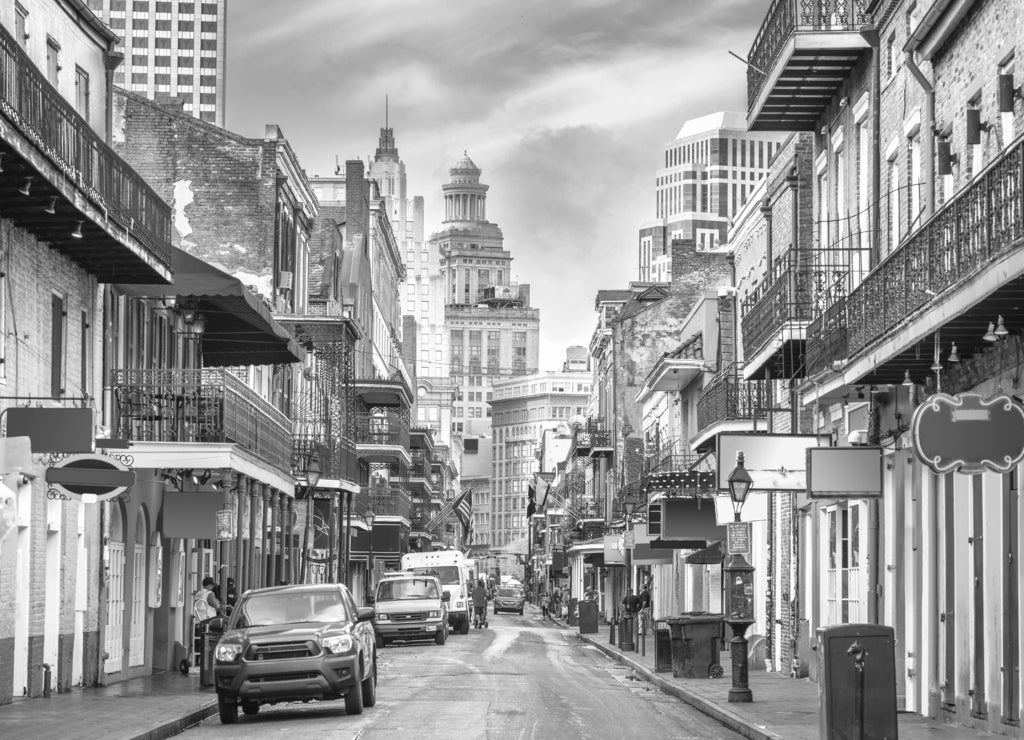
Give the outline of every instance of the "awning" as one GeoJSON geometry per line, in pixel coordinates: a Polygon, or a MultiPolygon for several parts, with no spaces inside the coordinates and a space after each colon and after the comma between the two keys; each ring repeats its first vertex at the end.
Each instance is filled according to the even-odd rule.
{"type": "Polygon", "coordinates": [[[122,294],[146,298],[174,297],[181,303],[192,299],[196,304],[196,309],[206,317],[206,327],[200,342],[203,364],[208,367],[289,364],[301,361],[305,355],[288,331],[274,319],[269,308],[260,297],[248,289],[236,278],[178,248],[172,248],[173,281],[170,285],[116,284],[115,288],[122,294]]]}
{"type": "Polygon", "coordinates": [[[722,563],[724,556],[722,548],[722,543],[718,541],[705,548],[686,556],[685,561],[688,564],[718,564],[722,563]]]}

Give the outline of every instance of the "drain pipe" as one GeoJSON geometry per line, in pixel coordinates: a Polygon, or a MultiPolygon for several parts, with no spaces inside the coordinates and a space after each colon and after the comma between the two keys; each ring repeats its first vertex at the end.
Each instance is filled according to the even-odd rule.
{"type": "Polygon", "coordinates": [[[925,117],[924,128],[927,132],[927,136],[922,136],[922,141],[927,143],[927,148],[922,153],[922,157],[927,164],[925,195],[925,212],[920,222],[922,223],[934,213],[936,186],[935,182],[936,168],[934,155],[936,134],[935,119],[935,96],[934,87],[924,74],[917,64],[912,51],[905,51],[905,60],[907,67],[926,95],[925,117]]]}

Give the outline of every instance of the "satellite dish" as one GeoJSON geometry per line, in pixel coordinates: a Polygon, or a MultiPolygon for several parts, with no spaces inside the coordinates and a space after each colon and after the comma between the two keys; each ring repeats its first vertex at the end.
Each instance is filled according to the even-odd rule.
{"type": "Polygon", "coordinates": [[[587,421],[586,417],[577,414],[570,418],[569,421],[570,426],[574,428],[579,427],[584,427],[587,421]]]}

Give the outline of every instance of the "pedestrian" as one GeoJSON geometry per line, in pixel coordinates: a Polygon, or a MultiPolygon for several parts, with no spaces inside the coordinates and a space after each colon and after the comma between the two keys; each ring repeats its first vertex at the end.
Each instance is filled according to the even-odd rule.
{"type": "Polygon", "coordinates": [[[234,579],[229,577],[227,580],[226,599],[226,603],[229,608],[234,606],[237,600],[237,592],[234,579]]]}
{"type": "Polygon", "coordinates": [[[651,606],[651,596],[649,584],[645,581],[639,592],[637,605],[639,610],[641,622],[640,623],[640,629],[645,635],[647,632],[650,620],[651,606]]]}
{"type": "Polygon", "coordinates": [[[196,621],[203,621],[215,617],[220,609],[221,605],[219,600],[216,595],[214,590],[217,585],[212,577],[208,576],[203,579],[202,584],[193,596],[193,615],[196,621]]]}
{"type": "Polygon", "coordinates": [[[622,606],[623,604],[625,614],[629,615],[633,615],[637,613],[639,599],[636,593],[627,592],[622,601],[622,606]]]}

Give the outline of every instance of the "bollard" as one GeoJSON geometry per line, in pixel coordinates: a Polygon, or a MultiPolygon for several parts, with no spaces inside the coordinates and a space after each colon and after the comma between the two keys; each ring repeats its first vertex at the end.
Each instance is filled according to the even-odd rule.
{"type": "Polygon", "coordinates": [[[51,665],[45,663],[40,666],[43,670],[43,681],[42,694],[43,698],[50,698],[51,694],[51,665]]]}
{"type": "Polygon", "coordinates": [[[611,645],[616,645],[616,628],[617,618],[615,614],[609,619],[610,630],[609,643],[611,645]]]}

